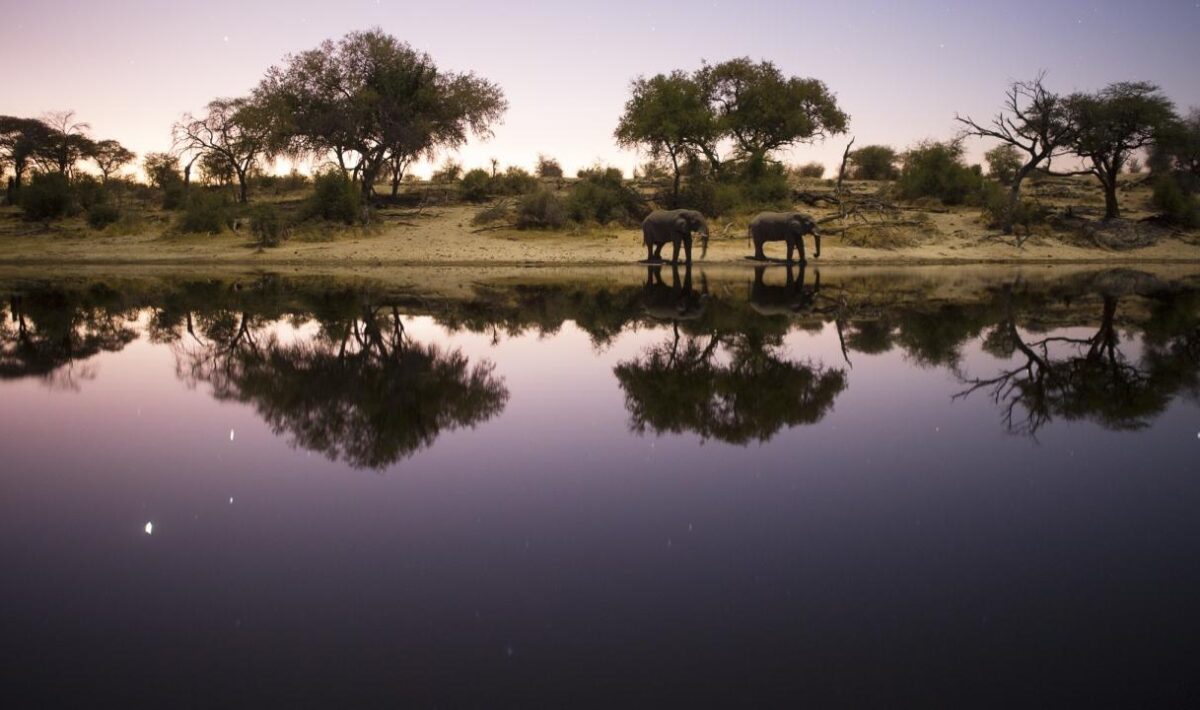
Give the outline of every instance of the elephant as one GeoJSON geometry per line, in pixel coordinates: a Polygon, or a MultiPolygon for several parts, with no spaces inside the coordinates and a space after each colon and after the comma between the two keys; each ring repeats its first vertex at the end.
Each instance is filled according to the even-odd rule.
{"type": "Polygon", "coordinates": [[[685,273],[681,283],[678,265],[672,264],[672,282],[669,286],[663,281],[661,265],[648,265],[642,301],[645,312],[651,319],[674,322],[699,319],[704,313],[708,294],[707,283],[702,272],[701,277],[701,289],[699,293],[693,288],[691,266],[685,266],[685,273]]]}
{"type": "Polygon", "coordinates": [[[677,209],[675,210],[656,210],[646,217],[642,224],[644,241],[647,251],[646,262],[662,262],[661,252],[664,244],[670,241],[673,245],[672,263],[677,263],[681,241],[684,245],[686,264],[692,263],[692,233],[697,232],[701,235],[702,257],[706,253],[709,236],[708,226],[703,214],[695,210],[677,209]]]}
{"type": "Polygon", "coordinates": [[[771,241],[787,241],[787,263],[792,261],[793,250],[799,248],[799,262],[806,262],[803,238],[805,234],[812,233],[814,240],[814,258],[820,258],[821,236],[813,219],[806,215],[794,212],[761,212],[749,224],[747,235],[753,242],[755,249],[754,259],[762,261],[768,260],[763,251],[763,243],[771,241]]]}
{"type": "Polygon", "coordinates": [[[764,281],[765,266],[755,267],[755,277],[750,292],[749,301],[753,310],[763,316],[793,316],[811,311],[815,304],[816,297],[820,290],[820,271],[814,273],[814,282],[811,287],[806,287],[806,265],[802,262],[799,266],[799,276],[795,278],[792,264],[786,265],[786,282],[782,285],[768,285],[764,281]]]}

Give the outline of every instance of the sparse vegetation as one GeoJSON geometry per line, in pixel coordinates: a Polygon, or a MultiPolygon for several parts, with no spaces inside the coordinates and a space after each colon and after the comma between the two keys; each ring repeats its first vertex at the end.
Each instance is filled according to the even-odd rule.
{"type": "Polygon", "coordinates": [[[542,188],[522,197],[518,203],[515,212],[516,219],[515,226],[519,229],[560,229],[567,223],[567,211],[561,200],[550,189],[542,188]]]}
{"type": "Polygon", "coordinates": [[[564,173],[562,168],[558,161],[546,155],[539,155],[537,160],[536,171],[537,176],[544,179],[560,179],[564,177],[564,173]]]}
{"type": "Polygon", "coordinates": [[[286,238],[288,230],[287,224],[284,216],[277,206],[268,203],[255,206],[250,213],[250,220],[251,232],[257,244],[262,248],[278,246],[286,238]]]}
{"type": "Polygon", "coordinates": [[[197,189],[190,192],[179,220],[179,231],[186,233],[197,233],[218,234],[231,224],[232,210],[228,200],[221,192],[197,189]]]}
{"type": "Polygon", "coordinates": [[[812,178],[819,179],[823,177],[825,172],[825,167],[822,163],[816,162],[811,162],[797,167],[796,171],[798,176],[802,178],[812,178]]]}

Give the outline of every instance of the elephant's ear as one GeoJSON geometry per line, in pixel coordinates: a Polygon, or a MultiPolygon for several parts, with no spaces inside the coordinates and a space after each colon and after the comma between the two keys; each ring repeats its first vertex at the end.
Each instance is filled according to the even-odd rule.
{"type": "Polygon", "coordinates": [[[680,232],[684,234],[690,233],[689,222],[685,217],[681,216],[675,220],[674,227],[680,232]]]}

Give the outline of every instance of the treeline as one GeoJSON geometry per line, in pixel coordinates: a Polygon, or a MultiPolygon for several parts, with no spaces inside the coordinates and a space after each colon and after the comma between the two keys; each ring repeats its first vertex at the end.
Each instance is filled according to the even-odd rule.
{"type": "MultiPolygon", "coordinates": [[[[245,96],[213,99],[199,115],[185,114],[173,125],[170,150],[144,156],[141,165],[162,207],[180,211],[179,228],[185,231],[219,231],[246,214],[264,245],[277,242],[295,218],[357,223],[367,220],[381,183],[396,197],[413,164],[459,148],[472,136],[487,138],[508,107],[501,88],[481,76],[439,69],[431,57],[379,30],[352,33],[282,60],[245,96]],[[273,177],[264,172],[278,157],[318,165],[305,206],[285,219],[273,203],[247,208],[253,183],[283,191],[310,187],[304,175],[273,177]]],[[[711,216],[792,204],[795,178],[821,178],[826,170],[819,162],[790,168],[779,159],[782,150],[849,132],[850,120],[832,91],[818,79],[784,75],[772,62],[741,58],[634,80],[614,133],[617,144],[649,157],[633,176],[660,189],[651,196],[636,189],[618,169],[598,165],[580,171],[568,187],[559,163],[543,155],[534,174],[517,167],[466,170],[448,158],[434,174],[433,182],[453,185],[456,196],[472,203],[513,196],[480,215],[480,222],[504,220],[520,228],[558,228],[569,222],[636,222],[653,205],[695,208],[711,216]]],[[[1117,177],[1144,159],[1153,173],[1155,202],[1169,221],[1186,226],[1200,225],[1200,111],[1181,116],[1157,86],[1146,82],[1116,83],[1094,93],[1055,94],[1040,77],[1008,86],[1002,110],[989,122],[956,116],[963,130],[952,141],[925,141],[902,152],[879,144],[848,151],[836,178],[889,181],[889,195],[902,200],[936,199],[946,204],[976,204],[1005,232],[1039,218],[1039,207],[1022,198],[1022,183],[1033,174],[1092,174],[1104,189],[1106,219],[1120,216],[1117,177]],[[964,160],[964,141],[973,136],[996,143],[986,154],[987,171],[964,160]],[[1068,159],[1075,169],[1055,172],[1054,160],[1068,159]]],[[[0,174],[9,173],[6,199],[32,219],[46,220],[86,210],[89,223],[100,229],[120,217],[120,192],[140,189],[114,176],[137,157],[114,140],[93,140],[86,125],[67,112],[37,119],[0,116],[0,174]],[[85,164],[95,165],[99,180],[78,169],[85,164]]]]}

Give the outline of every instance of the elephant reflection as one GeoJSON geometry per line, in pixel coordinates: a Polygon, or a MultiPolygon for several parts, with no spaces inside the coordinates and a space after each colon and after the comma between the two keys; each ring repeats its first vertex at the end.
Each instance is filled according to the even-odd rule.
{"type": "Polygon", "coordinates": [[[785,267],[786,273],[784,285],[765,284],[764,277],[767,267],[763,266],[755,267],[755,276],[750,290],[749,301],[752,308],[761,315],[772,316],[780,315],[789,316],[810,311],[815,307],[817,296],[820,290],[820,271],[814,272],[814,283],[810,286],[805,285],[807,266],[802,263],[798,269],[798,277],[791,264],[785,267]]]}
{"type": "Polygon", "coordinates": [[[189,342],[179,348],[184,378],[210,383],[216,398],[251,403],[276,434],[288,434],[294,445],[323,453],[332,460],[343,460],[357,468],[382,468],[433,444],[441,432],[479,424],[502,412],[509,393],[489,361],[472,365],[462,352],[414,342],[406,335],[398,310],[365,306],[357,317],[322,320],[320,333],[309,338],[282,339],[272,327],[224,329],[227,337],[197,348],[189,342]]]}
{"type": "Polygon", "coordinates": [[[663,281],[661,265],[647,266],[642,298],[643,309],[650,318],[663,321],[689,321],[701,318],[704,313],[708,294],[706,281],[701,276],[702,286],[698,293],[693,287],[692,270],[690,264],[685,267],[683,278],[681,282],[678,265],[671,265],[672,282],[669,286],[663,281]]]}

